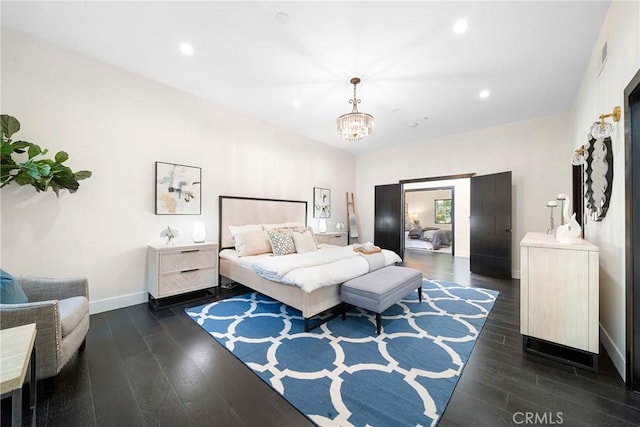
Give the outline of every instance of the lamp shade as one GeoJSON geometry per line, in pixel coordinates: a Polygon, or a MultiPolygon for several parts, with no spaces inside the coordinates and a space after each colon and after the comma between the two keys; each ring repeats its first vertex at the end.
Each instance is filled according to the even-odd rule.
{"type": "Polygon", "coordinates": [[[203,221],[197,221],[194,223],[193,232],[193,239],[194,243],[202,243],[205,241],[206,237],[206,230],[205,225],[203,221]]]}

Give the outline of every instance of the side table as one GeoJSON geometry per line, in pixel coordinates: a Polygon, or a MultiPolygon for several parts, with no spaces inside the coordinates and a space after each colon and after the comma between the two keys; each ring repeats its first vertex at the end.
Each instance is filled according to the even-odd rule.
{"type": "Polygon", "coordinates": [[[32,426],[36,426],[36,348],[35,344],[36,338],[36,323],[0,330],[0,391],[3,398],[10,395],[12,399],[12,426],[22,426],[22,390],[28,371],[29,373],[29,401],[32,414],[32,426]]]}

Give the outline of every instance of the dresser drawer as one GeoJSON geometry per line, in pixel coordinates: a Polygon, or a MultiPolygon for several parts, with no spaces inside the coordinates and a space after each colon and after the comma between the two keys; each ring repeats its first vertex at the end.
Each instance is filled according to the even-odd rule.
{"type": "Polygon", "coordinates": [[[158,289],[159,287],[159,295],[168,296],[204,288],[216,286],[217,282],[217,270],[213,268],[190,270],[162,275],[159,278],[158,289]]]}
{"type": "Polygon", "coordinates": [[[213,249],[192,249],[160,254],[159,265],[159,274],[189,270],[216,266],[216,251],[213,249]]]}

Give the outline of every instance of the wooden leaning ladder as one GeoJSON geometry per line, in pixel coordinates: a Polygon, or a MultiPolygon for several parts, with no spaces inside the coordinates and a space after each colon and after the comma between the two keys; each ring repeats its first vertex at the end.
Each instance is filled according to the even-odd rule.
{"type": "Polygon", "coordinates": [[[348,243],[351,245],[352,241],[357,241],[358,234],[355,199],[353,193],[346,192],[346,197],[347,207],[348,223],[347,227],[348,237],[348,243]]]}

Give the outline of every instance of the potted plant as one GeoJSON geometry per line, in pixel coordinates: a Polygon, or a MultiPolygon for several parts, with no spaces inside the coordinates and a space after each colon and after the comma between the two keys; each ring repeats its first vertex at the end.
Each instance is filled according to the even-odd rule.
{"type": "Polygon", "coordinates": [[[69,157],[65,151],[59,151],[52,160],[44,157],[48,151],[33,143],[19,140],[14,142],[11,137],[20,130],[20,123],[15,117],[4,114],[0,116],[1,126],[0,159],[0,188],[3,188],[13,182],[18,185],[32,185],[37,192],[46,191],[51,188],[58,197],[60,189],[67,189],[71,194],[79,189],[79,181],[90,177],[92,172],[84,170],[74,172],[68,167],[63,164],[69,157]]]}

